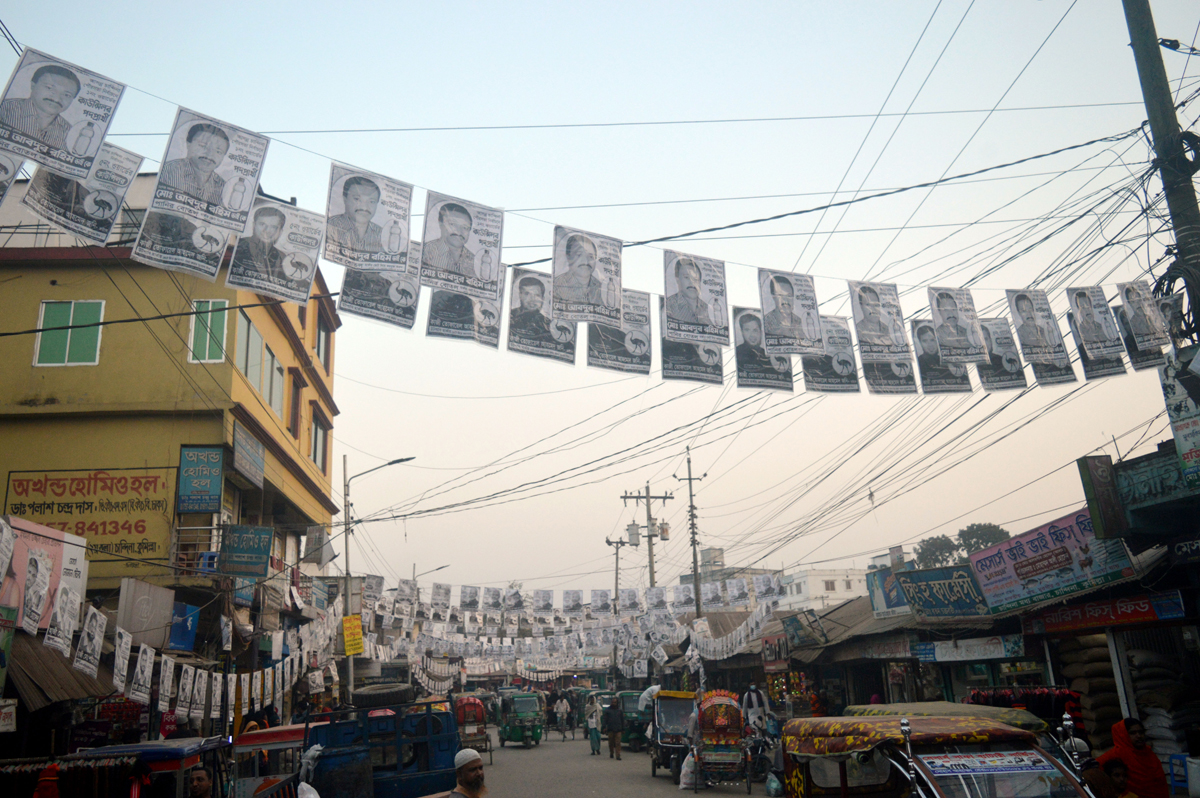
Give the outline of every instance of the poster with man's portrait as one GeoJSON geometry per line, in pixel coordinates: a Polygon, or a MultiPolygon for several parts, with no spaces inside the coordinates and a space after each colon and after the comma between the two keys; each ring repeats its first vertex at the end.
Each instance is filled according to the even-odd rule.
{"type": "Polygon", "coordinates": [[[1161,312],[1158,301],[1152,294],[1152,290],[1145,280],[1117,284],[1117,290],[1123,301],[1129,332],[1140,351],[1151,351],[1171,343],[1168,321],[1161,312]]]}
{"type": "Polygon", "coordinates": [[[1006,296],[1023,357],[1028,363],[1061,364],[1067,360],[1066,348],[1054,313],[1050,306],[1048,296],[1043,289],[1006,289],[1006,296]]]}
{"type": "Polygon", "coordinates": [[[821,356],[807,355],[801,356],[803,378],[806,391],[824,393],[858,393],[860,389],[849,320],[843,317],[821,315],[820,319],[822,327],[822,335],[826,352],[821,356]]]}
{"type": "Polygon", "coordinates": [[[119,693],[125,691],[127,674],[132,642],[132,634],[118,626],[115,630],[115,649],[113,673],[113,681],[114,689],[119,693]]]}
{"type": "Polygon", "coordinates": [[[732,606],[745,606],[749,604],[750,600],[747,583],[745,577],[739,577],[725,580],[725,586],[728,599],[728,603],[732,606]]]}
{"type": "Polygon", "coordinates": [[[934,331],[937,339],[940,359],[944,364],[960,364],[986,362],[987,356],[982,334],[970,289],[938,287],[928,287],[928,293],[934,331]]]}
{"type": "Polygon", "coordinates": [[[622,321],[619,327],[593,323],[588,324],[588,340],[587,359],[589,367],[603,368],[622,372],[649,375],[651,366],[651,354],[650,297],[648,293],[623,289],[622,321]]]}
{"type": "Polygon", "coordinates": [[[143,161],[143,157],[105,141],[101,146],[93,169],[87,176],[80,178],[64,177],[45,167],[39,168],[28,185],[21,203],[35,216],[62,230],[96,246],[104,246],[118,218],[126,194],[143,161]]]}
{"type": "Polygon", "coordinates": [[[554,614],[554,590],[535,590],[533,593],[533,610],[539,617],[552,619],[554,614]]]}
{"type": "Polygon", "coordinates": [[[725,262],[666,250],[664,254],[665,316],[664,337],[675,342],[707,343],[728,347],[730,341],[725,262]]]}
{"type": "Polygon", "coordinates": [[[424,240],[419,269],[422,284],[474,298],[491,300],[501,295],[500,285],[505,268],[501,262],[503,211],[430,191],[427,195],[424,226],[424,240]]]}
{"type": "Polygon", "coordinates": [[[16,178],[23,163],[22,159],[15,157],[0,151],[0,204],[2,204],[8,192],[16,178]]]}
{"type": "Polygon", "coordinates": [[[418,596],[417,583],[413,580],[400,579],[395,596],[396,602],[411,606],[418,601],[418,596]]]}
{"type": "Polygon", "coordinates": [[[60,584],[55,597],[53,610],[44,640],[45,645],[58,651],[65,657],[69,657],[71,653],[71,644],[76,625],[80,600],[78,595],[68,586],[60,584]]]}
{"type": "Polygon", "coordinates": [[[16,538],[16,534],[9,523],[2,517],[0,517],[0,581],[3,581],[7,576],[15,548],[16,538]]]}
{"type": "Polygon", "coordinates": [[[672,607],[672,611],[676,614],[691,611],[695,609],[695,601],[694,586],[692,582],[685,583],[673,586],[672,607]]]}
{"type": "Polygon", "coordinates": [[[225,677],[221,674],[217,673],[213,673],[211,683],[211,700],[209,714],[210,719],[219,719],[221,715],[221,710],[226,681],[225,677]]]}
{"type": "Polygon", "coordinates": [[[702,608],[706,610],[720,607],[723,603],[721,587],[721,582],[701,582],[701,598],[702,608]]]}
{"type": "Polygon", "coordinates": [[[0,149],[11,153],[19,159],[28,158],[66,177],[84,178],[92,171],[126,85],[31,48],[25,48],[0,98],[0,149]]]}
{"type": "Polygon", "coordinates": [[[176,716],[180,718],[186,718],[190,710],[193,692],[193,679],[195,671],[194,667],[183,663],[180,668],[176,706],[176,716]]]}
{"type": "Polygon", "coordinates": [[[269,296],[302,304],[307,304],[316,272],[324,221],[321,215],[261,196],[254,198],[248,232],[238,240],[227,272],[226,283],[227,287],[247,289],[269,296]]]}
{"type": "Polygon", "coordinates": [[[103,643],[107,620],[102,612],[89,603],[84,620],[80,638],[72,667],[96,679],[98,668],[98,663],[103,643]]]}
{"type": "Polygon", "coordinates": [[[760,574],[756,575],[751,575],[756,597],[759,603],[780,597],[779,585],[776,579],[770,574],[760,574]]]}
{"type": "MultiPolygon", "coordinates": [[[[812,277],[805,274],[758,269],[758,276],[763,326],[763,346],[769,354],[799,354],[822,355],[824,350],[819,320],[818,302],[812,277]]],[[[738,332],[735,326],[735,339],[738,332]]]]}
{"type": "Polygon", "coordinates": [[[638,591],[636,588],[623,588],[618,590],[618,597],[620,612],[623,615],[630,615],[638,613],[640,610],[638,591]]]}
{"type": "Polygon", "coordinates": [[[724,384],[722,351],[719,345],[710,343],[686,343],[670,340],[660,334],[666,327],[665,299],[659,296],[660,336],[662,359],[661,377],[665,380],[680,380],[719,385],[724,384]]]}
{"type": "Polygon", "coordinates": [[[735,357],[737,368],[737,384],[739,388],[768,389],[793,392],[793,377],[791,357],[785,354],[770,354],[764,347],[762,313],[756,309],[733,307],[734,327],[735,357]]]}
{"type": "Polygon", "coordinates": [[[1130,320],[1127,305],[1118,305],[1113,308],[1113,312],[1132,366],[1135,371],[1158,368],[1166,364],[1166,359],[1161,346],[1149,346],[1144,348],[1139,345],[1130,320]]]}
{"type": "Polygon", "coordinates": [[[504,611],[502,588],[484,587],[483,592],[484,599],[483,606],[485,613],[498,615],[504,611]]]}
{"type": "Polygon", "coordinates": [[[849,294],[860,356],[863,363],[889,363],[899,361],[911,361],[911,350],[905,331],[904,319],[896,285],[888,283],[848,281],[849,294]]]}
{"type": "Polygon", "coordinates": [[[21,626],[26,633],[35,636],[41,623],[43,614],[50,596],[50,584],[52,560],[48,553],[40,548],[30,546],[28,549],[23,590],[21,626]]]}
{"type": "Polygon", "coordinates": [[[525,608],[524,598],[518,588],[505,588],[505,611],[510,614],[523,612],[525,608]]]}
{"type": "Polygon", "coordinates": [[[205,713],[210,675],[209,671],[197,670],[194,677],[191,702],[188,714],[190,719],[201,720],[205,717],[205,713]]]}
{"type": "Polygon", "coordinates": [[[590,614],[594,618],[607,617],[611,617],[613,613],[613,607],[611,599],[611,591],[607,589],[592,589],[591,594],[590,614]]]}
{"type": "Polygon", "coordinates": [[[668,612],[669,608],[666,598],[665,587],[659,586],[646,588],[645,597],[647,611],[652,614],[662,614],[668,612]]]}
{"type": "Polygon", "coordinates": [[[419,273],[419,263],[410,263],[408,257],[412,186],[406,183],[335,162],[331,166],[326,216],[324,257],[331,262],[365,271],[393,271],[419,273]]]}
{"type": "Polygon", "coordinates": [[[437,610],[448,611],[450,603],[451,585],[443,583],[434,583],[432,588],[431,601],[431,606],[437,610]]]}
{"type": "Polygon", "coordinates": [[[600,323],[615,327],[620,325],[622,296],[622,243],[619,239],[556,225],[554,232],[551,284],[551,318],[557,321],[600,323]]]}
{"type": "MultiPolygon", "coordinates": [[[[414,327],[420,296],[420,283],[419,274],[406,271],[387,271],[377,272],[346,268],[338,299],[338,311],[385,322],[409,330],[414,327]]],[[[421,243],[413,240],[409,245],[408,262],[420,262],[421,243]]]]}
{"type": "Polygon", "coordinates": [[[174,658],[165,655],[161,657],[159,691],[157,706],[158,711],[164,713],[170,711],[170,700],[174,690],[174,670],[175,662],[174,658]]]}
{"type": "MultiPolygon", "coordinates": [[[[151,685],[155,653],[153,649],[145,644],[140,644],[132,680],[129,683],[128,698],[147,707],[150,703],[151,685]]],[[[132,641],[132,634],[128,637],[132,641]]]]}
{"type": "MultiPolygon", "coordinates": [[[[427,337],[442,338],[457,340],[471,340],[490,349],[499,349],[501,306],[501,296],[480,299],[447,290],[433,290],[430,299],[430,306],[426,333],[427,337]]],[[[502,291],[504,281],[503,271],[497,279],[502,291]]]]}
{"type": "Polygon", "coordinates": [[[1006,318],[979,319],[989,361],[975,365],[983,388],[987,391],[1022,389],[1028,386],[1018,352],[1015,338],[1006,318]]]}
{"type": "Polygon", "coordinates": [[[479,587],[475,586],[461,586],[460,591],[460,607],[464,612],[473,613],[480,609],[479,598],[479,587]]]}
{"type": "Polygon", "coordinates": [[[562,615],[566,618],[582,618],[584,613],[583,596],[583,590],[563,590],[563,602],[562,615]]]}
{"type": "Polygon", "coordinates": [[[1079,361],[1084,373],[1085,382],[1111,376],[1121,376],[1127,373],[1123,358],[1119,355],[1115,356],[1096,358],[1089,357],[1082,343],[1076,320],[1072,311],[1067,311],[1067,317],[1068,325],[1079,355],[1079,361]]]}
{"type": "Polygon", "coordinates": [[[507,350],[566,363],[574,364],[576,347],[576,324],[571,321],[551,318],[551,296],[549,275],[521,268],[514,268],[511,279],[510,294],[510,314],[507,342],[507,350]]]}
{"type": "Polygon", "coordinates": [[[1118,356],[1124,352],[1124,346],[1103,290],[1101,286],[1072,287],[1066,290],[1068,301],[1083,348],[1091,359],[1118,356]]]}
{"type": "Polygon", "coordinates": [[[935,324],[929,320],[915,320],[910,321],[922,391],[927,394],[954,393],[968,393],[972,390],[967,366],[961,363],[948,362],[942,357],[939,339],[936,333],[935,324]]]}

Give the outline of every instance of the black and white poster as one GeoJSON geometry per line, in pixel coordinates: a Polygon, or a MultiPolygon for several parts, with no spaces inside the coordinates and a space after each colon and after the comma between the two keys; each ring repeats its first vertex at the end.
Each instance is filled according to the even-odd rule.
{"type": "Polygon", "coordinates": [[[618,590],[618,594],[619,610],[622,615],[630,615],[638,613],[640,610],[638,591],[636,588],[623,588],[618,590]]]}
{"type": "Polygon", "coordinates": [[[205,717],[205,710],[207,701],[208,687],[210,680],[210,672],[202,670],[196,670],[193,682],[192,698],[188,715],[190,719],[201,720],[205,717]]]}
{"type": "Polygon", "coordinates": [[[663,337],[675,342],[708,343],[728,347],[730,340],[726,279],[724,262],[687,254],[664,250],[665,314],[663,337]]]}
{"type": "Polygon", "coordinates": [[[567,618],[582,618],[584,613],[583,598],[583,594],[582,590],[563,590],[563,616],[567,618]]]}
{"type": "Polygon", "coordinates": [[[46,168],[39,168],[33,177],[21,202],[31,213],[54,226],[91,244],[103,246],[114,226],[126,194],[143,160],[141,156],[104,141],[97,156],[91,173],[82,178],[63,177],[46,168]]]}
{"type": "Polygon", "coordinates": [[[701,603],[704,610],[715,609],[723,605],[723,600],[721,586],[721,582],[701,582],[701,603]]]}
{"type": "Polygon", "coordinates": [[[1030,363],[1059,364],[1067,361],[1066,348],[1055,315],[1051,308],[1045,290],[1031,288],[1018,290],[1010,289],[1005,292],[1024,360],[1030,363]]]}
{"type": "Polygon", "coordinates": [[[1032,363],[1035,379],[1039,386],[1045,387],[1060,384],[1074,383],[1078,380],[1068,359],[1058,363],[1032,363]]]}
{"type": "Polygon", "coordinates": [[[757,575],[752,575],[752,581],[754,586],[756,598],[759,603],[779,598],[781,597],[780,585],[777,577],[770,574],[759,574],[757,575]]]}
{"type": "Polygon", "coordinates": [[[651,350],[650,297],[648,293],[623,289],[622,314],[622,323],[619,328],[590,322],[588,329],[587,363],[589,367],[603,368],[628,373],[649,375],[651,366],[651,350]]]}
{"type": "Polygon", "coordinates": [[[420,260],[420,279],[422,284],[478,299],[491,300],[502,295],[502,277],[505,269],[500,260],[503,223],[503,211],[429,191],[427,195],[424,228],[424,244],[420,260]]]}
{"type": "Polygon", "coordinates": [[[175,714],[178,719],[184,719],[189,715],[193,694],[193,679],[195,671],[194,666],[182,664],[180,670],[175,714]]]}
{"type": "Polygon", "coordinates": [[[690,582],[673,586],[672,606],[671,609],[676,614],[687,612],[696,610],[695,603],[694,584],[690,582]]]}
{"type": "Polygon", "coordinates": [[[45,550],[31,546],[27,549],[26,575],[22,603],[21,626],[26,633],[36,637],[49,597],[50,571],[52,567],[52,558],[45,550]]]}
{"type": "Polygon", "coordinates": [[[871,394],[888,395],[914,394],[918,393],[913,365],[911,358],[904,360],[900,360],[884,363],[863,363],[863,375],[871,394]]]}
{"type": "Polygon", "coordinates": [[[102,612],[89,603],[83,625],[73,664],[73,668],[82,672],[93,678],[97,676],[98,664],[104,638],[107,620],[102,612]]]}
{"type": "MultiPolygon", "coordinates": [[[[1129,332],[1136,343],[1137,348],[1142,351],[1151,351],[1171,343],[1168,322],[1160,310],[1159,304],[1153,296],[1150,286],[1144,281],[1117,284],[1118,291],[1123,300],[1129,332]]],[[[1121,337],[1125,336],[1124,329],[1121,337]]]]}
{"type": "Polygon", "coordinates": [[[856,393],[861,391],[859,383],[849,322],[847,318],[821,315],[820,320],[826,353],[820,356],[808,355],[801,356],[804,384],[807,391],[823,393],[856,393]]]}
{"type": "Polygon", "coordinates": [[[123,84],[31,48],[25,48],[0,98],[0,148],[22,159],[28,158],[64,176],[81,179],[91,172],[125,88],[123,84]]]}
{"type": "Polygon", "coordinates": [[[462,586],[460,589],[460,607],[465,612],[475,612],[480,609],[479,598],[479,587],[475,586],[462,586]]]}
{"type": "MultiPolygon", "coordinates": [[[[508,331],[507,350],[573,364],[575,360],[576,340],[576,324],[570,321],[551,318],[550,275],[514,267],[511,279],[510,317],[508,331]]],[[[614,316],[619,319],[619,312],[614,316]]]]}
{"type": "Polygon", "coordinates": [[[938,287],[928,287],[928,293],[934,328],[938,343],[940,360],[945,364],[960,364],[986,362],[987,356],[982,333],[971,294],[969,289],[938,287]]]}
{"type": "Polygon", "coordinates": [[[1079,354],[1079,361],[1084,373],[1085,382],[1106,377],[1126,375],[1126,370],[1123,358],[1119,355],[1115,356],[1095,358],[1090,358],[1082,344],[1076,320],[1072,311],[1067,311],[1067,317],[1068,325],[1079,354]]]}
{"type": "Polygon", "coordinates": [[[502,588],[484,587],[483,592],[484,598],[483,609],[486,613],[498,615],[503,612],[504,606],[502,588]]]}
{"type": "Polygon", "coordinates": [[[250,710],[251,673],[238,674],[238,686],[240,698],[241,710],[243,715],[249,714],[250,710]]]}
{"type": "Polygon", "coordinates": [[[233,236],[228,230],[206,223],[198,223],[179,214],[150,210],[146,214],[131,253],[131,259],[159,268],[194,275],[215,283],[226,248],[233,236]]]}
{"type": "Polygon", "coordinates": [[[1091,359],[1119,356],[1124,352],[1124,345],[1101,286],[1067,288],[1068,300],[1083,348],[1091,359]]]}
{"type": "MultiPolygon", "coordinates": [[[[1183,294],[1177,293],[1168,296],[1158,297],[1158,304],[1160,313],[1166,322],[1173,347],[1180,348],[1186,344],[1186,338],[1183,334],[1184,319],[1183,314],[1183,294]]],[[[2,194],[0,194],[0,201],[2,201],[2,194]]]]}
{"type": "Polygon", "coordinates": [[[211,681],[211,699],[209,713],[209,719],[220,719],[221,713],[224,690],[226,682],[226,678],[223,674],[213,673],[211,681]]]}
{"type": "Polygon", "coordinates": [[[151,684],[155,654],[154,649],[144,644],[139,644],[139,651],[132,678],[129,684],[129,692],[128,697],[133,701],[146,706],[150,705],[151,684]]]}
{"type": "Polygon", "coordinates": [[[750,600],[747,583],[745,577],[740,577],[725,580],[725,587],[728,598],[728,602],[732,607],[745,606],[749,604],[750,600]]]}
{"type": "Polygon", "coordinates": [[[554,613],[554,594],[553,590],[535,590],[533,593],[533,611],[536,616],[552,621],[554,613]]]}
{"type": "Polygon", "coordinates": [[[647,613],[655,614],[661,614],[669,612],[669,606],[666,599],[665,587],[659,586],[646,588],[645,596],[647,613]]]}
{"type": "Polygon", "coordinates": [[[911,362],[912,352],[905,330],[904,320],[896,285],[887,283],[848,281],[850,299],[860,357],[864,365],[871,363],[911,362]]]}
{"type": "Polygon", "coordinates": [[[618,239],[557,225],[554,229],[551,287],[551,318],[557,321],[602,323],[615,327],[621,324],[622,242],[618,239]]]}
{"type": "Polygon", "coordinates": [[[1150,346],[1144,348],[1140,346],[1134,333],[1128,315],[1127,305],[1117,305],[1113,310],[1131,364],[1134,370],[1156,369],[1167,364],[1161,346],[1150,346]]]}
{"type": "Polygon", "coordinates": [[[922,390],[925,394],[958,393],[971,393],[971,386],[967,365],[948,362],[942,357],[939,339],[936,334],[934,323],[928,320],[911,320],[911,326],[922,390]]]}
{"type": "Polygon", "coordinates": [[[402,579],[398,581],[395,597],[395,603],[411,606],[416,604],[418,600],[418,592],[416,580],[410,580],[402,579]]]}
{"type": "Polygon", "coordinates": [[[18,173],[23,163],[22,159],[0,152],[0,204],[2,204],[18,173]]]}
{"type": "Polygon", "coordinates": [[[124,693],[126,685],[126,679],[131,651],[132,635],[118,625],[115,629],[115,646],[113,676],[113,685],[116,692],[124,693]]]}
{"type": "Polygon", "coordinates": [[[248,233],[238,240],[227,272],[226,285],[230,287],[248,289],[264,295],[302,304],[307,303],[315,276],[324,222],[321,215],[263,197],[254,197],[248,233]]]}
{"type": "Polygon", "coordinates": [[[263,670],[254,670],[251,675],[251,684],[250,697],[253,710],[256,711],[263,707],[263,670]]]}
{"type": "Polygon", "coordinates": [[[763,326],[761,313],[755,309],[733,307],[734,327],[735,357],[737,371],[737,387],[742,388],[769,389],[793,392],[793,380],[791,356],[783,354],[770,354],[763,348],[763,326]]]}
{"type": "Polygon", "coordinates": [[[451,585],[443,583],[434,583],[432,587],[431,606],[435,609],[444,611],[448,611],[450,604],[451,585]]]}
{"type": "MultiPolygon", "coordinates": [[[[472,340],[483,346],[494,349],[499,349],[501,304],[500,297],[480,299],[445,290],[434,290],[431,296],[426,336],[459,340],[472,340]]],[[[503,287],[503,271],[498,281],[503,287]]]]}
{"type": "Polygon", "coordinates": [[[76,625],[80,601],[79,597],[72,588],[61,582],[56,593],[52,612],[44,640],[45,645],[58,651],[65,657],[70,657],[72,640],[76,625]]]}
{"type": "Polygon", "coordinates": [[[332,262],[364,271],[385,271],[417,273],[419,265],[408,261],[412,185],[335,162],[331,166],[327,206],[324,257],[332,262]]]}
{"type": "Polygon", "coordinates": [[[16,536],[10,524],[2,517],[0,517],[0,583],[2,583],[7,576],[15,547],[16,536]]]}
{"type": "Polygon", "coordinates": [[[613,607],[611,597],[611,591],[607,589],[593,589],[591,592],[591,598],[590,613],[593,618],[608,617],[612,616],[613,612],[613,607]]]}
{"type": "Polygon", "coordinates": [[[170,711],[170,699],[174,691],[174,668],[175,662],[172,657],[162,655],[160,665],[160,673],[159,692],[157,705],[158,711],[164,713],[170,711]]]}
{"type": "Polygon", "coordinates": [[[1026,378],[1017,349],[1017,345],[1007,318],[1000,317],[979,320],[988,356],[988,362],[977,364],[977,371],[983,388],[987,391],[1021,389],[1027,388],[1026,378]]]}
{"type": "MultiPolygon", "coordinates": [[[[819,320],[818,303],[812,278],[808,275],[759,269],[758,277],[764,334],[763,346],[769,354],[800,354],[823,355],[824,351],[819,320]]],[[[737,314],[735,309],[735,341],[738,334],[736,327],[737,314]]]]}
{"type": "Polygon", "coordinates": [[[504,605],[505,612],[509,614],[520,613],[525,610],[525,601],[519,589],[515,588],[505,588],[504,605]]]}
{"type": "MultiPolygon", "coordinates": [[[[660,336],[662,359],[661,375],[664,380],[684,380],[719,385],[723,384],[723,364],[722,351],[717,344],[707,343],[682,343],[660,336]]],[[[665,299],[659,296],[660,331],[666,329],[665,299]]]]}

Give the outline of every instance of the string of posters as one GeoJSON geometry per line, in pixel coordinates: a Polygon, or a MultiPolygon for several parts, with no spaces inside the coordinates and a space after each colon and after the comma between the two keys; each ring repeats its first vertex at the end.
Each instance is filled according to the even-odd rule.
{"type": "MultiPolygon", "coordinates": [[[[895,283],[848,281],[851,317],[822,315],[811,275],[758,269],[759,307],[729,306],[724,261],[668,250],[663,253],[664,295],[656,297],[622,286],[622,240],[599,233],[555,225],[550,272],[502,264],[503,210],[428,190],[420,242],[411,227],[413,185],[343,163],[331,163],[325,213],[302,210],[259,194],[259,181],[271,139],[194,111],[178,108],[150,202],[130,256],[141,263],[216,281],[232,240],[225,284],[291,302],[308,302],[319,256],[346,268],[338,310],[411,330],[421,301],[429,302],[426,336],[470,341],[499,350],[504,300],[508,296],[506,350],[573,365],[579,345],[579,324],[586,324],[587,366],[646,376],[652,371],[652,317],[658,316],[662,378],[720,385],[725,380],[723,349],[733,347],[737,387],[792,392],[797,354],[805,391],[840,394],[861,392],[859,369],[870,393],[890,395],[963,393],[972,391],[971,367],[987,392],[1028,388],[1022,357],[1040,387],[1078,381],[1047,292],[1036,287],[1007,290],[1008,317],[980,318],[968,288],[928,286],[929,318],[904,320],[895,283]]],[[[104,246],[143,158],[105,140],[125,85],[27,47],[0,98],[0,203],[25,159],[39,164],[21,203],[35,216],[93,245],[104,246]]],[[[1145,280],[1116,284],[1121,303],[1111,308],[1101,285],[1067,287],[1068,323],[1086,380],[1124,375],[1126,354],[1134,370],[1161,367],[1182,313],[1182,295],[1156,299],[1145,280]]]]}

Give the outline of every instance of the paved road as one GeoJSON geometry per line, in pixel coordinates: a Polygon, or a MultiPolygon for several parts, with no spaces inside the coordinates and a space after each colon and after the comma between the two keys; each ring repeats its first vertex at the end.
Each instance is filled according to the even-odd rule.
{"type": "MultiPolygon", "coordinates": [[[[560,734],[552,733],[539,745],[526,750],[522,746],[500,748],[493,731],[494,763],[488,767],[485,755],[485,779],[492,798],[512,798],[516,796],[550,795],[595,796],[599,798],[630,798],[646,796],[680,797],[691,792],[682,792],[660,768],[658,777],[651,778],[649,754],[623,751],[621,762],[609,759],[606,739],[602,745],[602,756],[590,756],[588,743],[579,732],[575,741],[561,742],[560,734]]],[[[711,797],[745,795],[745,782],[723,785],[700,792],[711,797]]],[[[765,795],[765,785],[756,782],[753,794],[761,798],[765,795]]]]}

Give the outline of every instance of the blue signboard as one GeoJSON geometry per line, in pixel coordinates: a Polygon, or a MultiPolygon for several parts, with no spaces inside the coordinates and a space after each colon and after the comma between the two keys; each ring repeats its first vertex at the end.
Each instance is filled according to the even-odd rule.
{"type": "Polygon", "coordinates": [[[252,484],[260,489],[263,485],[265,462],[265,446],[239,423],[235,421],[233,439],[233,468],[242,475],[252,484]]]}
{"type": "Polygon", "coordinates": [[[273,528],[236,525],[225,528],[219,562],[219,572],[226,575],[262,578],[266,577],[270,558],[272,552],[273,528]]]}
{"type": "Polygon", "coordinates": [[[220,513],[221,507],[224,448],[219,446],[212,447],[184,446],[181,449],[178,485],[178,502],[177,513],[220,513]]]}
{"type": "Polygon", "coordinates": [[[919,620],[938,620],[990,615],[990,609],[976,581],[970,565],[964,565],[913,571],[906,571],[894,574],[913,613],[919,620]]]}
{"type": "Polygon", "coordinates": [[[252,606],[254,598],[254,590],[256,582],[254,579],[235,578],[234,583],[235,587],[234,592],[234,604],[248,607],[252,606]]]}
{"type": "Polygon", "coordinates": [[[911,612],[899,583],[889,567],[867,572],[866,577],[869,595],[873,612],[875,618],[884,618],[907,614],[911,612]]]}
{"type": "Polygon", "coordinates": [[[312,604],[317,609],[323,610],[327,608],[328,600],[328,590],[326,584],[319,580],[313,580],[312,587],[312,604]]]}
{"type": "Polygon", "coordinates": [[[168,650],[193,652],[199,618],[200,608],[175,601],[168,645],[168,650]]]}

